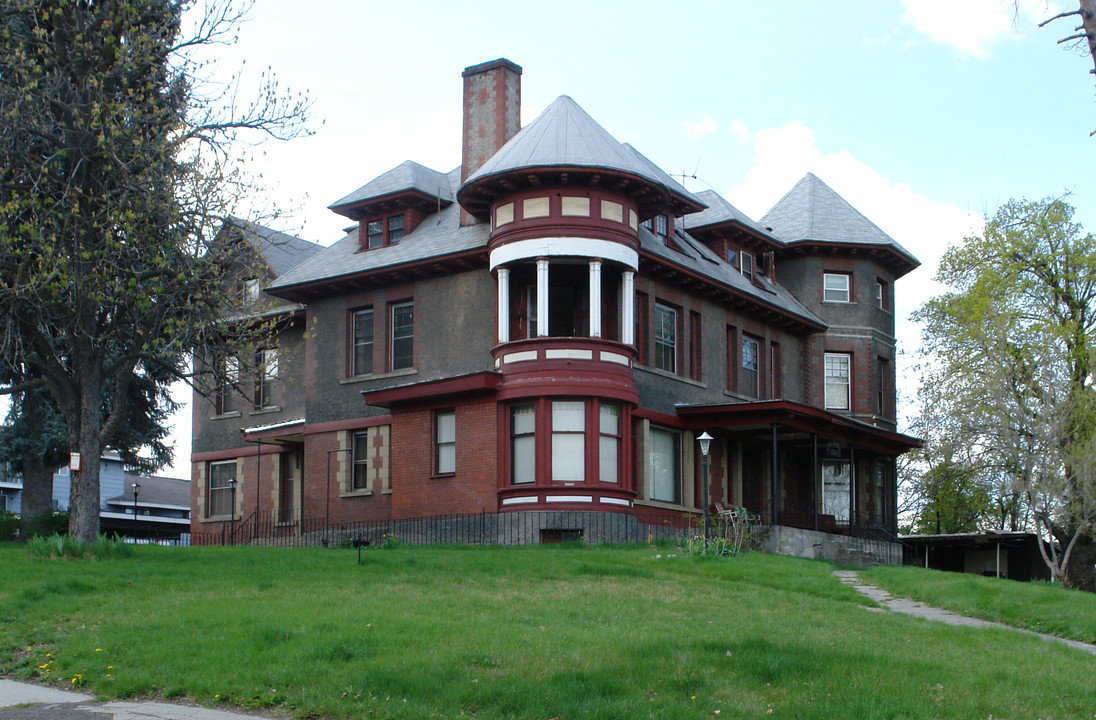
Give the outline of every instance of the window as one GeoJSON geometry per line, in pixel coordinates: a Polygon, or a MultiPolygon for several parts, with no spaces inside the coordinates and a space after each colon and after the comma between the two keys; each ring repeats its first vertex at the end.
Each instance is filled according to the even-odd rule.
{"type": "Polygon", "coordinates": [[[701,363],[702,351],[701,318],[700,314],[691,310],[689,315],[690,325],[689,347],[690,361],[690,377],[697,380],[701,380],[701,363]]]}
{"type": "Polygon", "coordinates": [[[877,278],[876,285],[876,299],[878,308],[885,311],[887,303],[886,282],[877,278]]]}
{"type": "Polygon", "coordinates": [[[538,294],[538,287],[534,284],[530,284],[527,289],[527,338],[533,338],[538,336],[538,306],[537,302],[538,294]]]}
{"type": "Polygon", "coordinates": [[[681,502],[680,432],[651,426],[650,430],[649,477],[649,496],[651,500],[677,504],[681,502]]]}
{"type": "Polygon", "coordinates": [[[354,377],[373,373],[373,312],[371,308],[354,312],[352,316],[352,334],[351,373],[354,377]]]}
{"type": "Polygon", "coordinates": [[[677,333],[678,315],[675,309],[656,303],[655,332],[655,368],[673,373],[677,373],[677,333]]]}
{"type": "Polygon", "coordinates": [[[749,337],[743,337],[742,342],[741,370],[739,391],[744,395],[757,398],[758,394],[759,352],[760,344],[757,339],[749,337]]]}
{"type": "Polygon", "coordinates": [[[738,263],[738,252],[735,248],[731,247],[726,247],[726,258],[727,262],[733,266],[737,267],[738,263]]]}
{"type": "Polygon", "coordinates": [[[585,478],[585,403],[581,401],[556,401],[551,403],[552,421],[552,480],[564,482],[583,482],[585,478]]]}
{"type": "Polygon", "coordinates": [[[456,446],[455,425],[455,410],[450,410],[435,412],[435,474],[441,475],[455,473],[456,446]]]}
{"type": "Polygon", "coordinates": [[[366,237],[367,241],[366,246],[369,250],[382,247],[384,243],[383,236],[383,224],[382,220],[368,221],[366,227],[366,237]]]}
{"type": "Polygon", "coordinates": [[[276,349],[266,349],[256,352],[256,365],[255,386],[253,404],[256,409],[268,408],[273,406],[272,387],[272,381],[278,377],[278,361],[276,349]]]}
{"type": "Polygon", "coordinates": [[[851,355],[843,353],[825,353],[824,358],[825,380],[825,405],[826,409],[845,410],[850,410],[850,377],[851,355]]]}
{"type": "Polygon", "coordinates": [[[364,431],[353,434],[352,446],[353,467],[351,485],[351,490],[366,490],[370,489],[369,478],[369,451],[368,432],[364,431]]]}
{"type": "Polygon", "coordinates": [[[232,507],[234,488],[236,477],[236,461],[210,463],[208,470],[207,517],[219,517],[230,516],[234,513],[232,507]]]}
{"type": "Polygon", "coordinates": [[[824,273],[824,285],[823,300],[827,302],[844,302],[846,303],[851,301],[850,290],[850,275],[842,273],[824,273]]]}
{"type": "Polygon", "coordinates": [[[606,483],[619,483],[620,423],[620,407],[612,404],[601,404],[599,408],[599,481],[606,483]]]}
{"type": "Polygon", "coordinates": [[[655,217],[655,233],[664,238],[668,236],[668,219],[666,215],[659,215],[655,217]]]}
{"type": "Polygon", "coordinates": [[[404,229],[404,219],[403,215],[395,215],[389,217],[387,221],[388,239],[388,244],[391,245],[397,244],[403,235],[404,229]]]}
{"type": "Polygon", "coordinates": [[[398,243],[405,233],[405,219],[403,213],[371,219],[363,223],[365,235],[363,247],[367,249],[374,249],[398,243]]]}
{"type": "Polygon", "coordinates": [[[535,406],[530,404],[511,407],[511,484],[529,484],[535,482],[535,406]]]}
{"type": "Polygon", "coordinates": [[[838,524],[848,524],[850,515],[850,490],[851,484],[850,463],[846,460],[824,460],[822,464],[823,495],[822,502],[822,510],[824,514],[832,515],[838,524]]]}
{"type": "Polygon", "coordinates": [[[413,367],[414,362],[413,351],[413,302],[394,304],[391,309],[391,369],[394,371],[413,367]]]}
{"type": "Polygon", "coordinates": [[[260,292],[260,281],[254,277],[243,281],[242,293],[244,302],[248,304],[254,304],[259,300],[260,292]]]}
{"type": "Polygon", "coordinates": [[[743,276],[752,281],[754,276],[754,259],[753,255],[744,251],[739,254],[740,267],[740,271],[743,276]]]}

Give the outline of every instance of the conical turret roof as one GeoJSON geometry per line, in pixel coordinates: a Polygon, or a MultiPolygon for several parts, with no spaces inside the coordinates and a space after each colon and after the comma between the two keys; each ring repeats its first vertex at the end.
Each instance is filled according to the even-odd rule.
{"type": "Polygon", "coordinates": [[[514,176],[525,177],[531,172],[564,171],[579,174],[611,172],[627,176],[633,181],[624,191],[647,197],[639,205],[671,207],[680,212],[694,212],[705,207],[698,199],[651,164],[637,152],[617,141],[570,97],[563,95],[558,98],[533,121],[523,128],[471,176],[458,191],[458,201],[474,215],[486,214],[491,197],[501,192],[494,182],[508,177],[512,186],[514,176]]]}

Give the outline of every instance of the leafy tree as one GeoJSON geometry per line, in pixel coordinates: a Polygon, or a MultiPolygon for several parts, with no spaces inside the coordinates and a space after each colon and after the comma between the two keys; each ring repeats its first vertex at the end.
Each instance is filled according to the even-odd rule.
{"type": "Polygon", "coordinates": [[[202,90],[198,52],[227,38],[247,8],[237,8],[228,0],[210,0],[191,35],[181,29],[192,3],[181,0],[6,0],[0,7],[0,360],[9,393],[44,388],[66,424],[69,446],[82,454],[81,471],[73,473],[69,531],[76,539],[89,540],[98,535],[99,459],[104,447],[129,445],[133,412],[151,412],[164,394],[155,389],[172,379],[187,376],[187,356],[236,354],[262,328],[256,324],[219,325],[227,302],[224,271],[236,262],[229,249],[208,242],[246,185],[230,155],[239,133],[251,131],[283,138],[300,133],[307,102],[282,96],[272,78],[266,78],[255,102],[241,106],[231,88],[221,106],[202,90]]]}
{"type": "MultiPolygon", "coordinates": [[[[925,350],[931,357],[922,388],[944,431],[934,441],[965,450],[961,460],[972,473],[999,481],[999,487],[1021,497],[1041,539],[1041,550],[1053,576],[1068,585],[1094,591],[1096,553],[1096,393],[1088,387],[1096,354],[1096,241],[1072,220],[1073,208],[1061,200],[1013,201],[1001,207],[986,225],[982,237],[967,238],[962,245],[950,248],[942,259],[938,279],[953,289],[929,301],[918,312],[925,325],[925,350]]],[[[1020,518],[1024,511],[1008,509],[1020,518]]]]}

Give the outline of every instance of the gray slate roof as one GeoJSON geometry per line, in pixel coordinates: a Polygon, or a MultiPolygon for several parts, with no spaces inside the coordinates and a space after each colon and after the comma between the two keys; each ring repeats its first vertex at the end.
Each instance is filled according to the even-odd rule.
{"type": "Polygon", "coordinates": [[[699,204],[695,197],[632,148],[623,145],[614,138],[570,97],[562,94],[534,120],[523,128],[466,181],[465,187],[490,176],[503,174],[526,168],[539,167],[568,167],[615,170],[635,176],[699,204]]]}
{"type": "Polygon", "coordinates": [[[756,275],[757,285],[745,278],[737,268],[725,261],[703,244],[681,230],[675,230],[674,242],[681,247],[682,252],[670,247],[659,237],[642,225],[639,229],[640,249],[730,287],[744,294],[752,296],[761,302],[802,318],[809,322],[825,327],[826,323],[804,306],[784,287],[765,276],[756,275]]]}
{"type": "MultiPolygon", "coordinates": [[[[460,223],[460,207],[454,203],[436,213],[429,215],[411,232],[403,236],[398,244],[365,251],[361,250],[357,229],[352,230],[340,240],[294,268],[269,286],[267,290],[276,295],[278,289],[317,281],[337,278],[447,255],[473,249],[486,247],[489,234],[489,224],[483,223],[462,227],[460,223]]],[[[451,193],[460,181],[460,168],[445,175],[438,173],[445,181],[446,187],[451,193]]]]}
{"type": "Polygon", "coordinates": [[[786,244],[794,244],[800,242],[825,242],[888,246],[917,266],[919,262],[913,255],[864,216],[831,188],[812,173],[808,173],[760,219],[761,225],[773,228],[773,234],[786,244]]]}
{"type": "Polygon", "coordinates": [[[735,222],[742,225],[766,237],[774,237],[762,225],[750,218],[713,190],[704,190],[695,195],[707,206],[706,210],[686,216],[684,223],[690,230],[705,227],[735,222]]]}
{"type": "Polygon", "coordinates": [[[148,504],[171,505],[189,508],[191,484],[186,480],[156,476],[146,476],[126,474],[123,494],[116,497],[108,499],[108,503],[128,505],[132,506],[134,498],[132,485],[135,481],[141,486],[138,494],[138,505],[148,504]]]}
{"type": "Polygon", "coordinates": [[[360,188],[330,205],[329,209],[339,212],[341,208],[345,208],[368,200],[411,190],[418,191],[430,196],[437,196],[445,203],[453,203],[454,193],[445,174],[408,160],[395,168],[384,173],[360,188]]]}
{"type": "Polygon", "coordinates": [[[238,218],[230,217],[226,221],[238,227],[244,232],[244,237],[255,246],[275,277],[280,276],[323,249],[321,245],[238,218]]]}

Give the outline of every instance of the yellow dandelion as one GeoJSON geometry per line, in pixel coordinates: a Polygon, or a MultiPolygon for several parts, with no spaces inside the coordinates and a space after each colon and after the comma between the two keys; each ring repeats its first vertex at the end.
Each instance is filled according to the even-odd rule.
{"type": "Polygon", "coordinates": [[[97,653],[99,652],[102,652],[102,650],[101,648],[97,648],[93,651],[97,653]]]}

